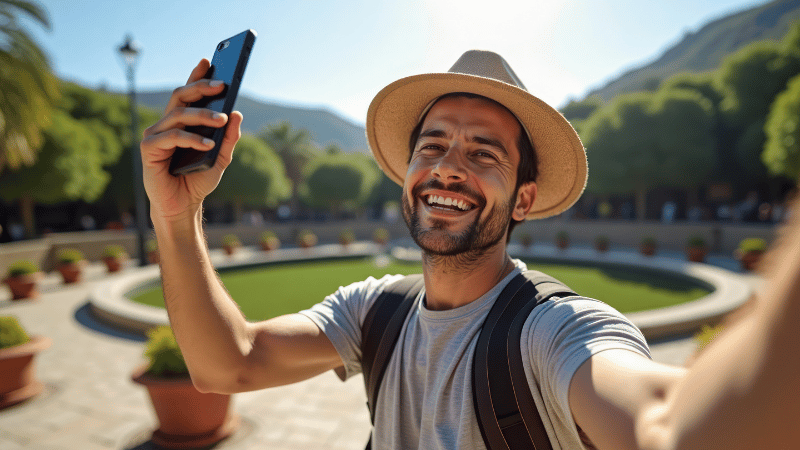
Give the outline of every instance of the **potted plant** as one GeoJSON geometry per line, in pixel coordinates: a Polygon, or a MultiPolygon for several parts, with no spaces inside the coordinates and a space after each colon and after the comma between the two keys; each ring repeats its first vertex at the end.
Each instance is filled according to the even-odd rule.
{"type": "Polygon", "coordinates": [[[128,257],[127,253],[122,245],[109,245],[104,248],[103,255],[103,259],[109,273],[118,272],[120,271],[124,263],[128,257]]]}
{"type": "Polygon", "coordinates": [[[233,255],[241,245],[241,242],[238,237],[234,234],[228,234],[223,237],[222,241],[224,250],[227,255],[233,255]]]}
{"type": "Polygon", "coordinates": [[[280,247],[280,240],[274,232],[270,231],[265,231],[261,233],[259,242],[261,247],[263,251],[269,251],[274,250],[280,247]]]}
{"type": "Polygon", "coordinates": [[[374,230],[372,238],[375,243],[379,245],[384,246],[388,244],[390,237],[389,231],[385,228],[378,228],[374,230]]]}
{"type": "Polygon", "coordinates": [[[609,241],[608,237],[602,235],[596,237],[594,243],[595,248],[597,251],[602,253],[608,251],[609,241]]]}
{"type": "Polygon", "coordinates": [[[569,234],[565,231],[562,230],[557,233],[556,238],[556,247],[562,250],[566,249],[569,245],[569,234]]]}
{"type": "Polygon", "coordinates": [[[760,261],[767,249],[767,241],[761,238],[746,238],[741,241],[735,253],[735,257],[740,263],[743,270],[747,271],[751,271],[756,269],[760,261]]]}
{"type": "Polygon", "coordinates": [[[35,378],[34,358],[37,354],[50,346],[52,342],[50,338],[42,336],[36,336],[30,337],[14,316],[1,316],[0,321],[0,409],[19,403],[41,393],[45,386],[35,378]]]}
{"type": "Polygon", "coordinates": [[[530,247],[533,243],[533,238],[531,234],[526,232],[525,232],[520,235],[519,240],[520,244],[526,249],[530,248],[530,247]]]}
{"type": "Polygon", "coordinates": [[[64,283],[67,284],[75,283],[81,281],[83,269],[86,263],[83,253],[79,250],[72,248],[63,248],[58,252],[57,259],[57,270],[61,273],[64,283]]]}
{"type": "Polygon", "coordinates": [[[687,244],[686,250],[687,260],[694,262],[704,262],[708,251],[705,239],[700,236],[693,236],[688,239],[687,244]]]}
{"type": "Polygon", "coordinates": [[[648,256],[652,256],[655,254],[657,246],[657,240],[653,237],[646,237],[641,240],[640,246],[640,251],[643,255],[648,256]]]}
{"type": "Polygon", "coordinates": [[[148,260],[151,264],[158,264],[160,259],[159,256],[157,242],[155,239],[149,239],[146,243],[146,249],[148,260]]]}
{"type": "Polygon", "coordinates": [[[29,298],[37,298],[39,294],[37,288],[37,283],[41,277],[41,273],[39,267],[31,261],[25,260],[20,260],[15,262],[8,267],[8,273],[4,281],[9,287],[11,291],[13,300],[29,298]]]}
{"type": "Polygon", "coordinates": [[[300,247],[305,248],[310,248],[316,245],[318,241],[317,237],[311,230],[305,229],[298,232],[297,242],[300,247]]]}
{"type": "Polygon", "coordinates": [[[349,229],[345,229],[340,232],[338,238],[340,245],[346,248],[355,241],[355,235],[353,231],[349,229]]]}
{"type": "Polygon", "coordinates": [[[147,332],[148,340],[144,354],[148,358],[149,362],[138,367],[131,376],[134,382],[147,388],[159,425],[152,435],[151,441],[158,446],[165,448],[193,448],[209,446],[231,435],[238,427],[240,423],[239,417],[230,410],[231,394],[200,393],[193,384],[181,352],[170,326],[159,326],[147,332]]]}

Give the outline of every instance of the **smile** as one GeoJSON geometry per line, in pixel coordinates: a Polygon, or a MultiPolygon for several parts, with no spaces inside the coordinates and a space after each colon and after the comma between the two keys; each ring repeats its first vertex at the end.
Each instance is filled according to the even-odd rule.
{"type": "Polygon", "coordinates": [[[429,195],[425,198],[428,205],[440,208],[454,210],[463,211],[467,211],[472,209],[472,205],[462,200],[458,200],[453,198],[440,196],[436,195],[429,195]]]}

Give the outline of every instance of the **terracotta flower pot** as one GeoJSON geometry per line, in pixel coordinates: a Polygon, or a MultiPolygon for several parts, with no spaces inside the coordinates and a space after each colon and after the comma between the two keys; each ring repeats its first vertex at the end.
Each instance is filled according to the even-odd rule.
{"type": "Polygon", "coordinates": [[[238,248],[238,246],[234,245],[224,245],[223,248],[226,254],[226,255],[230,256],[234,254],[237,250],[238,248]]]}
{"type": "Polygon", "coordinates": [[[556,244],[557,248],[563,250],[569,247],[569,240],[567,239],[561,238],[557,238],[556,240],[556,244]]]}
{"type": "Polygon", "coordinates": [[[32,336],[30,341],[24,344],[0,350],[0,409],[19,403],[41,393],[45,386],[35,378],[34,356],[39,352],[49,347],[52,343],[51,338],[40,336],[32,336]]]}
{"type": "Polygon", "coordinates": [[[280,240],[276,237],[270,237],[260,241],[260,246],[263,251],[271,251],[277,249],[280,245],[280,240]]]}
{"type": "Polygon", "coordinates": [[[656,244],[651,244],[645,243],[640,245],[640,251],[643,255],[648,256],[652,256],[655,254],[656,250],[656,244]]]}
{"type": "Polygon", "coordinates": [[[701,263],[704,262],[707,254],[707,247],[687,247],[686,252],[687,258],[689,261],[701,263]]]}
{"type": "Polygon", "coordinates": [[[152,433],[151,441],[158,446],[170,449],[180,449],[206,447],[218,442],[234,433],[240,425],[240,417],[232,412],[230,406],[231,394],[200,393],[194,386],[188,376],[176,378],[159,378],[146,373],[146,367],[142,366],[135,371],[132,377],[133,381],[146,387],[159,422],[159,427],[152,433]]]}
{"type": "Polygon", "coordinates": [[[57,267],[58,271],[61,273],[63,280],[65,284],[70,284],[80,282],[82,278],[82,273],[83,267],[85,263],[83,260],[78,262],[66,263],[59,263],[57,267]]]}
{"type": "Polygon", "coordinates": [[[39,293],[36,285],[41,277],[41,272],[34,273],[10,277],[7,277],[4,281],[10,288],[12,295],[12,300],[28,299],[34,299],[39,297],[39,293]]]}
{"type": "Polygon", "coordinates": [[[104,257],[103,260],[106,265],[107,269],[109,273],[118,272],[121,270],[124,262],[124,258],[120,257],[104,257]]]}
{"type": "Polygon", "coordinates": [[[753,251],[741,252],[737,252],[737,259],[739,259],[742,269],[746,271],[752,271],[756,269],[763,255],[764,251],[758,250],[751,250],[753,251]]]}

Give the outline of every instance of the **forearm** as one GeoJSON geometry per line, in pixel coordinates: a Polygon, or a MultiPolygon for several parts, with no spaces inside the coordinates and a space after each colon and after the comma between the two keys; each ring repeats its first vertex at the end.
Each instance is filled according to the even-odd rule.
{"type": "Polygon", "coordinates": [[[251,346],[246,319],[229,295],[219,279],[210,261],[203,231],[201,208],[179,219],[164,220],[154,216],[153,220],[158,242],[164,296],[170,322],[195,383],[199,386],[208,388],[217,385],[227,385],[240,369],[251,346]]]}
{"type": "Polygon", "coordinates": [[[662,423],[669,432],[674,448],[732,449],[769,448],[787,448],[788,443],[800,443],[800,428],[796,425],[800,416],[800,396],[795,392],[800,375],[800,332],[800,223],[795,223],[788,227],[767,260],[769,272],[753,313],[719,337],[696,362],[686,378],[676,386],[662,423]]]}

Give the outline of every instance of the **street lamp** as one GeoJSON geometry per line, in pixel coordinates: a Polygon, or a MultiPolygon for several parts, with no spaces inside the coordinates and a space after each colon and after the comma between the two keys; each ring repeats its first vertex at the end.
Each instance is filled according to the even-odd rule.
{"type": "Polygon", "coordinates": [[[133,181],[135,202],[135,214],[138,244],[139,265],[144,267],[147,263],[145,248],[145,235],[147,227],[145,194],[143,183],[143,171],[141,157],[139,150],[138,127],[138,115],[136,111],[135,70],[137,62],[141,49],[131,36],[127,35],[123,44],[118,50],[126,65],[129,88],[129,103],[131,119],[131,151],[134,175],[133,181]]]}

